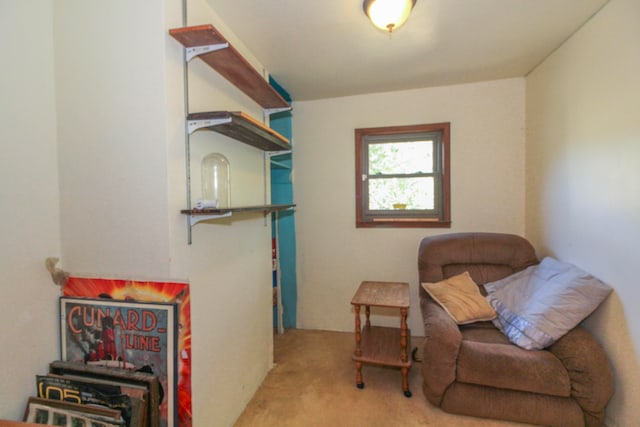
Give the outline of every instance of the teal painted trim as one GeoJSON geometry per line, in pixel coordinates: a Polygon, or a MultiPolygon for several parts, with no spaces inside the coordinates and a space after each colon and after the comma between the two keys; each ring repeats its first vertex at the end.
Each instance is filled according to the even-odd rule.
{"type": "MultiPolygon", "coordinates": [[[[281,295],[283,310],[283,328],[297,328],[297,293],[296,258],[295,210],[278,212],[279,249],[280,273],[281,295]]],[[[293,164],[291,153],[273,156],[271,171],[271,204],[293,204],[293,185],[291,179],[293,164]]],[[[293,147],[292,114],[291,110],[270,115],[270,127],[289,139],[293,147]]],[[[291,96],[270,75],[269,82],[287,102],[291,103],[291,96]]],[[[272,217],[272,229],[275,234],[275,213],[272,217]]],[[[277,313],[274,311],[274,326],[277,326],[277,313]]],[[[277,277],[274,277],[274,283],[277,283],[277,277]]]]}
{"type": "Polygon", "coordinates": [[[292,128],[292,116],[290,112],[281,112],[283,113],[272,114],[270,117],[270,127],[288,139],[293,147],[292,128]]]}
{"type": "Polygon", "coordinates": [[[292,103],[292,99],[290,95],[270,74],[269,79],[269,84],[285,99],[288,103],[292,103]]]}
{"type": "MultiPolygon", "coordinates": [[[[292,111],[283,111],[285,112],[275,113],[270,116],[270,127],[290,140],[293,146],[292,119],[292,111]]],[[[269,84],[289,103],[293,102],[290,95],[272,76],[269,76],[269,84]]]]}

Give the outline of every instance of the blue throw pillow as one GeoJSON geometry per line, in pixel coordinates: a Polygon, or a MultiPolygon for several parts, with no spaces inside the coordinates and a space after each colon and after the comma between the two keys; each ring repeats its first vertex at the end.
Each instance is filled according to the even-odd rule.
{"type": "Polygon", "coordinates": [[[610,293],[612,288],[591,275],[572,265],[547,257],[539,264],[495,282],[485,284],[487,299],[499,316],[493,322],[513,343],[525,349],[538,350],[548,347],[591,314],[610,293]]]}

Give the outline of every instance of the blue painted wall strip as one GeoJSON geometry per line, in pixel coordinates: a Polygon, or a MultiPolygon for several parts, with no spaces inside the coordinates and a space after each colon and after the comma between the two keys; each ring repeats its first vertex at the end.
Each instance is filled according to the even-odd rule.
{"type": "MultiPolygon", "coordinates": [[[[279,215],[279,249],[280,271],[281,295],[283,307],[283,328],[296,328],[297,296],[296,260],[295,211],[281,211],[279,215]]],[[[277,162],[277,166],[272,164],[271,173],[271,204],[294,204],[293,189],[293,184],[291,180],[291,173],[293,166],[292,154],[286,154],[272,157],[273,161],[277,162]]],[[[269,126],[290,140],[293,147],[292,116],[291,110],[271,115],[269,126]]],[[[279,85],[271,76],[268,81],[288,102],[292,102],[290,94],[279,85]]],[[[276,322],[277,316],[274,316],[274,326],[277,326],[276,322]]]]}

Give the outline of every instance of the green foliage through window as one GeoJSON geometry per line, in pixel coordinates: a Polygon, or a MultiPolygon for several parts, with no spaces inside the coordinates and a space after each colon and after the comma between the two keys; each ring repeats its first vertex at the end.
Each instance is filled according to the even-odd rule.
{"type": "Polygon", "coordinates": [[[433,172],[434,166],[434,143],[431,139],[426,141],[412,141],[389,143],[368,143],[369,187],[369,210],[411,209],[434,209],[434,188],[435,182],[432,177],[414,176],[433,172]]]}

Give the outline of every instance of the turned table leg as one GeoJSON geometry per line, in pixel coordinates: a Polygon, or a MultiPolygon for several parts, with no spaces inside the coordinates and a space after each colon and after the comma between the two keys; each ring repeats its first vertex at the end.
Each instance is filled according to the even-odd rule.
{"type": "MultiPolygon", "coordinates": [[[[362,355],[361,348],[361,330],[360,309],[360,305],[354,305],[355,317],[355,337],[356,343],[355,356],[359,357],[362,355]]],[[[356,360],[356,383],[357,387],[361,389],[364,388],[364,384],[361,371],[362,363],[356,360]]],[[[368,320],[368,305],[366,309],[367,315],[367,322],[368,320]]]]}
{"type": "Polygon", "coordinates": [[[364,384],[362,374],[361,367],[362,369],[362,363],[360,362],[356,362],[356,384],[357,388],[362,389],[364,388],[364,384]]]}
{"type": "MultiPolygon", "coordinates": [[[[400,308],[401,316],[401,325],[400,330],[401,338],[400,342],[401,346],[401,359],[403,363],[408,361],[407,347],[408,341],[408,329],[407,322],[408,308],[400,308]]],[[[404,395],[411,398],[412,394],[409,388],[408,380],[408,376],[409,368],[404,367],[401,368],[402,376],[402,384],[404,395]]]]}
{"type": "Polygon", "coordinates": [[[402,379],[402,386],[404,394],[407,398],[412,396],[412,394],[409,388],[408,380],[408,376],[409,368],[403,367],[402,369],[401,367],[402,379]]]}
{"type": "Polygon", "coordinates": [[[355,336],[356,344],[355,355],[359,357],[361,356],[361,332],[360,309],[360,305],[354,305],[355,317],[355,336]]]}
{"type": "Polygon", "coordinates": [[[408,308],[401,308],[401,325],[400,329],[401,339],[400,343],[401,345],[401,358],[402,362],[408,362],[407,347],[407,342],[408,329],[407,322],[408,308]]]}

